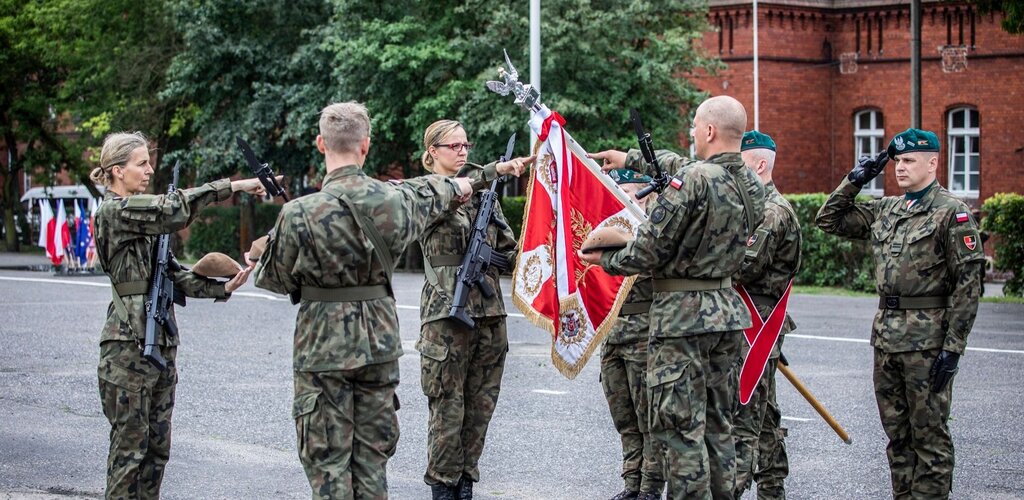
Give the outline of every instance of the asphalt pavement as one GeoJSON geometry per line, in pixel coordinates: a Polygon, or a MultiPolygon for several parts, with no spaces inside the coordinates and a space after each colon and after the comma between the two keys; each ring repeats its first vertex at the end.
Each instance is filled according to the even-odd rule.
{"type": "MultiPolygon", "coordinates": [[[[196,299],[178,312],[181,341],[171,460],[164,479],[164,499],[309,499],[310,491],[297,456],[291,410],[291,345],[296,305],[248,284],[225,305],[196,299]]],[[[103,277],[58,277],[50,273],[0,270],[0,498],[102,498],[109,426],[100,409],[97,385],[98,338],[111,292],[103,277]]],[[[508,328],[511,345],[500,397],[481,462],[481,481],[474,490],[479,499],[607,499],[621,489],[619,445],[598,380],[599,360],[595,357],[575,380],[564,379],[550,363],[550,337],[525,320],[506,299],[510,315],[508,328]]],[[[890,497],[884,437],[878,418],[871,384],[871,349],[867,342],[875,299],[796,295],[790,307],[799,328],[787,337],[784,349],[794,371],[850,433],[853,443],[846,446],[780,374],[778,383],[791,469],[786,485],[789,499],[869,499],[890,497]]],[[[1024,499],[1024,409],[1018,391],[1024,376],[1024,304],[982,304],[955,384],[951,423],[957,455],[953,498],[1024,499]]],[[[426,400],[419,387],[419,357],[412,347],[418,334],[418,302],[422,276],[414,274],[394,275],[405,355],[401,359],[402,382],[399,387],[401,440],[387,471],[392,499],[429,499],[429,489],[421,482],[426,460],[426,400]]]]}

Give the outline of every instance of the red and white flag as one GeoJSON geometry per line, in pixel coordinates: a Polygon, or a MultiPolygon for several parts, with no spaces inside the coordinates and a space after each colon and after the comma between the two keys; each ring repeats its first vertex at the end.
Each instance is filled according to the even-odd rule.
{"type": "Polygon", "coordinates": [[[50,240],[49,233],[50,235],[49,228],[50,222],[54,217],[52,209],[49,204],[48,200],[39,199],[40,218],[39,229],[39,235],[37,243],[37,246],[44,248],[48,248],[48,243],[50,240]]]}
{"type": "Polygon", "coordinates": [[[514,270],[512,300],[528,319],[552,335],[552,362],[566,378],[573,378],[579,373],[612,326],[635,278],[609,275],[599,266],[587,264],[579,259],[576,253],[593,228],[616,226],[635,234],[646,215],[587,155],[564,128],[564,118],[540,105],[528,123],[539,139],[536,163],[532,171],[520,243],[520,253],[514,270]]]}
{"type": "Polygon", "coordinates": [[[784,293],[766,320],[761,318],[760,314],[751,298],[744,287],[738,285],[735,287],[750,312],[752,320],[752,326],[744,331],[745,338],[750,348],[741,368],[740,377],[740,403],[744,405],[748,404],[762,377],[772,351],[785,323],[788,306],[788,302],[792,286],[791,279],[784,293]]]}
{"type": "Polygon", "coordinates": [[[59,199],[57,204],[56,225],[54,232],[54,245],[56,252],[57,261],[54,265],[59,265],[66,253],[66,249],[70,243],[70,231],[68,226],[67,215],[63,199],[59,199]]]}

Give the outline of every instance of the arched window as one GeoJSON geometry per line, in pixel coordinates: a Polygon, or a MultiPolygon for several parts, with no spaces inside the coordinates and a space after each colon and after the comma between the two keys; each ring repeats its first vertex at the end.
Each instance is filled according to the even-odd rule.
{"type": "MultiPolygon", "coordinates": [[[[882,111],[869,109],[856,113],[854,117],[855,161],[862,156],[875,156],[884,149],[883,142],[885,137],[882,111]]],[[[882,196],[884,192],[884,172],[865,185],[861,192],[875,196],[882,196]]]]}
{"type": "Polygon", "coordinates": [[[975,198],[979,197],[980,177],[980,118],[977,110],[969,107],[961,107],[950,110],[948,114],[949,174],[949,190],[955,194],[969,198],[975,198]]]}

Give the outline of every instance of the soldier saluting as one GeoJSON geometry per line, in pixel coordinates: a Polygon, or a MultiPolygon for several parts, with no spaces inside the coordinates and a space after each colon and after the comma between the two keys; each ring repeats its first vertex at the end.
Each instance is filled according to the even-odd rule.
{"type": "Polygon", "coordinates": [[[325,161],[327,172],[320,192],[285,203],[256,269],[256,286],[291,296],[299,304],[294,335],[294,402],[293,409],[300,457],[315,498],[387,498],[386,463],[395,451],[399,436],[396,388],[399,382],[399,358],[402,352],[396,306],[391,284],[395,258],[456,200],[465,201],[472,192],[470,179],[430,175],[399,183],[381,182],[361,171],[370,147],[370,120],[363,104],[349,102],[332,104],[322,110],[316,144],[325,161]]]}
{"type": "Polygon", "coordinates": [[[947,498],[952,487],[954,451],[947,423],[950,411],[952,379],[975,319],[981,290],[984,259],[978,228],[966,204],[937,183],[936,175],[940,145],[935,133],[911,128],[895,136],[883,153],[874,158],[862,157],[817,214],[816,223],[825,232],[853,239],[868,239],[873,247],[879,307],[873,322],[871,342],[874,347],[874,389],[882,425],[890,441],[887,448],[894,498],[947,498]],[[888,160],[896,162],[895,175],[904,196],[891,196],[867,202],[854,201],[861,188],[885,169],[888,160]]]}
{"type": "MultiPolygon", "coordinates": [[[[159,235],[177,231],[191,224],[205,205],[228,199],[236,190],[260,195],[265,191],[257,179],[233,181],[222,179],[192,189],[178,189],[166,195],[143,195],[153,173],[147,140],[140,132],[110,134],[105,138],[100,155],[100,165],[91,172],[91,181],[108,188],[96,214],[96,248],[100,265],[112,282],[113,298],[100,339],[99,390],[104,413],[111,425],[105,497],[110,498],[158,498],[164,470],[169,458],[172,409],[177,378],[175,362],[178,339],[171,326],[174,322],[173,308],[168,313],[168,327],[156,326],[156,341],[167,363],[165,370],[145,359],[141,349],[146,323],[146,297],[154,268],[154,243],[159,235]]],[[[248,279],[252,267],[238,272],[228,283],[202,277],[183,269],[168,273],[176,288],[187,296],[225,300],[248,279]]]]}

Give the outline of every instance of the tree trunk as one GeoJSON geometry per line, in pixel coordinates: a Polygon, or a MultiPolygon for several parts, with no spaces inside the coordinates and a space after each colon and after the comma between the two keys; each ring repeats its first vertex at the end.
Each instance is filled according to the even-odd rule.
{"type": "Polygon", "coordinates": [[[9,127],[5,127],[9,131],[3,136],[7,150],[9,162],[3,184],[4,215],[5,241],[7,251],[15,252],[20,251],[20,247],[15,224],[15,214],[18,208],[19,198],[17,177],[20,170],[20,163],[17,157],[17,143],[16,138],[9,127]]]}
{"type": "Polygon", "coordinates": [[[255,207],[254,196],[246,194],[241,194],[241,204],[239,214],[239,256],[242,256],[249,249],[254,238],[253,236],[256,232],[255,223],[255,207]]]}

